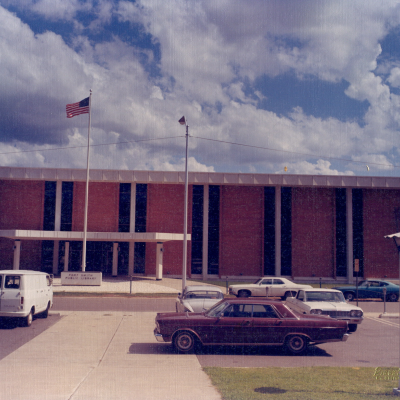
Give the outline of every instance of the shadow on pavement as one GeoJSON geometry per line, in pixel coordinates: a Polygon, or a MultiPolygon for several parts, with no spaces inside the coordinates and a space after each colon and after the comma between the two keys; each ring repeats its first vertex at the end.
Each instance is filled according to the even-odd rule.
{"type": "MultiPolygon", "coordinates": [[[[230,355],[234,356],[238,355],[245,356],[263,356],[288,357],[293,357],[294,355],[287,351],[281,346],[220,346],[214,345],[212,346],[204,346],[194,351],[193,353],[198,356],[203,355],[230,355]]],[[[129,349],[129,354],[177,354],[170,343],[132,343],[129,349]]],[[[316,346],[310,346],[306,353],[299,356],[320,357],[332,357],[330,354],[316,346]]]]}

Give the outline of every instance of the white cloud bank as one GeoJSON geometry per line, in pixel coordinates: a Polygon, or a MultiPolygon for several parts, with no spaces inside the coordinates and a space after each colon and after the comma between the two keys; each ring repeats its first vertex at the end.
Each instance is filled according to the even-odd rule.
{"type": "Polygon", "coordinates": [[[397,1],[378,2],[374,1],[261,1],[229,0],[219,1],[149,0],[136,2],[59,0],[11,0],[0,7],[0,88],[2,95],[0,102],[0,165],[85,167],[84,151],[76,146],[85,144],[87,120],[84,116],[66,119],[65,104],[81,100],[93,89],[92,140],[94,145],[121,142],[126,144],[93,146],[92,168],[109,168],[182,170],[185,144],[184,130],[176,121],[184,114],[190,123],[190,170],[211,171],[275,172],[287,165],[297,173],[328,174],[394,174],[397,169],[381,165],[400,164],[398,157],[399,97],[391,90],[400,86],[400,59],[390,65],[387,81],[376,73],[377,60],[382,50],[380,43],[390,30],[400,25],[400,7],[397,1]],[[340,121],[334,118],[323,119],[307,115],[298,107],[286,116],[258,108],[256,97],[245,90],[261,75],[275,76],[293,70],[299,78],[308,75],[332,82],[348,81],[350,85],[345,95],[370,104],[362,126],[353,121],[340,121]],[[106,41],[94,41],[88,35],[89,31],[97,33],[113,19],[123,23],[141,24],[144,35],[151,35],[152,42],[160,48],[159,75],[152,75],[143,65],[142,58],[154,59],[153,51],[122,40],[116,34],[106,41]],[[38,35],[15,14],[7,10],[7,5],[52,22],[73,22],[74,32],[70,42],[51,30],[38,35]],[[92,12],[95,17],[87,28],[76,17],[83,12],[92,12]],[[344,160],[366,161],[371,169],[361,168],[344,160]],[[58,151],[40,151],[53,146],[70,148],[58,151]],[[40,152],[15,153],[15,150],[36,150],[40,152]],[[226,143],[203,140],[196,137],[220,140],[226,143]],[[245,143],[247,148],[230,143],[245,143]],[[337,159],[333,167],[330,158],[337,159]]]}

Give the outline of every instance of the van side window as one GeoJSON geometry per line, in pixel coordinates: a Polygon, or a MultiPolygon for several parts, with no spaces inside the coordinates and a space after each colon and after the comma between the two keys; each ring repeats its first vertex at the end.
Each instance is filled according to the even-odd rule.
{"type": "Polygon", "coordinates": [[[6,276],[5,279],[4,289],[19,289],[20,287],[20,276],[6,276]]]}
{"type": "Polygon", "coordinates": [[[51,286],[52,282],[52,280],[50,276],[48,275],[46,276],[47,286],[51,286]]]}

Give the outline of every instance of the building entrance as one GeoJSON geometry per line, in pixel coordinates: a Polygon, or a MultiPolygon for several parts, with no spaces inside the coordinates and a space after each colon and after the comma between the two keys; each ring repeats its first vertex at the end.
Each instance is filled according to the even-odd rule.
{"type": "MultiPolygon", "coordinates": [[[[105,275],[112,275],[113,246],[113,242],[88,241],[86,251],[86,271],[92,271],[101,272],[105,275]]],[[[71,242],[70,247],[70,253],[68,271],[80,271],[82,263],[82,254],[83,242],[71,242]]]]}

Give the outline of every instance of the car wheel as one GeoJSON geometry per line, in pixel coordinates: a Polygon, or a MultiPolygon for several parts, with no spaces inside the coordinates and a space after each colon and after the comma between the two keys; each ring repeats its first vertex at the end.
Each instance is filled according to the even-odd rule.
{"type": "Polygon", "coordinates": [[[25,326],[29,327],[30,326],[31,326],[33,320],[33,316],[32,309],[27,316],[25,318],[25,326]]]}
{"type": "Polygon", "coordinates": [[[304,353],[308,346],[308,340],[304,336],[298,335],[292,335],[286,339],[286,347],[292,354],[296,354],[296,355],[304,353]]]}
{"type": "Polygon", "coordinates": [[[176,334],[173,341],[174,347],[177,351],[183,353],[187,353],[194,349],[196,342],[196,340],[193,334],[189,332],[185,331],[176,334]]]}
{"type": "Polygon", "coordinates": [[[386,296],[386,301],[391,302],[397,302],[398,300],[398,295],[395,293],[391,293],[387,295],[386,296]]]}
{"type": "Polygon", "coordinates": [[[236,297],[250,297],[251,293],[247,291],[243,290],[242,290],[238,292],[238,296],[236,297]]]}
{"type": "Polygon", "coordinates": [[[351,292],[346,292],[345,291],[344,296],[347,301],[353,301],[355,297],[353,293],[351,292]]]}
{"type": "Polygon", "coordinates": [[[42,314],[41,313],[42,318],[47,318],[48,316],[49,311],[50,307],[50,303],[49,301],[46,309],[42,314]]]}
{"type": "Polygon", "coordinates": [[[349,324],[348,327],[348,331],[351,333],[356,332],[358,325],[356,324],[349,324]]]}

